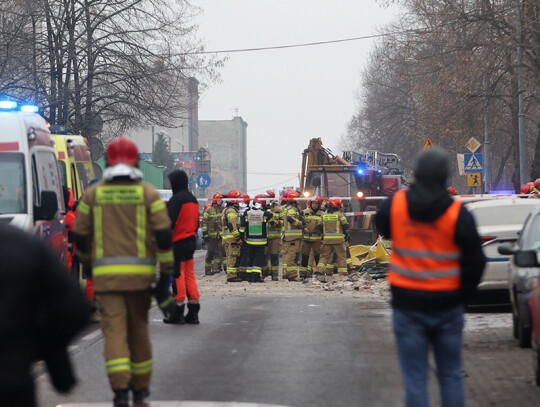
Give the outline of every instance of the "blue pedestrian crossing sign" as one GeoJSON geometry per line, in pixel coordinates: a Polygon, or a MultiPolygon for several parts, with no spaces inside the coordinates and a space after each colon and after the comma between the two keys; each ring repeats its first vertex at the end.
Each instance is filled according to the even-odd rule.
{"type": "Polygon", "coordinates": [[[205,188],[209,187],[211,183],[211,176],[205,173],[200,173],[202,174],[197,175],[196,179],[196,183],[199,188],[205,188]]]}
{"type": "Polygon", "coordinates": [[[473,154],[464,154],[464,169],[466,173],[472,173],[483,172],[484,162],[484,153],[475,153],[473,154]]]}

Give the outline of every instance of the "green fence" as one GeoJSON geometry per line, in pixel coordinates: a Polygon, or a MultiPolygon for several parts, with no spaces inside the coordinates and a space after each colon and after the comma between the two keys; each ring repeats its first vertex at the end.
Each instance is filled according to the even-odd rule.
{"type": "MultiPolygon", "coordinates": [[[[143,174],[143,180],[152,184],[157,189],[163,189],[164,172],[164,168],[161,168],[143,160],[139,160],[139,168],[143,174]]],[[[106,157],[102,156],[95,162],[104,170],[106,166],[105,158],[106,157]]]]}

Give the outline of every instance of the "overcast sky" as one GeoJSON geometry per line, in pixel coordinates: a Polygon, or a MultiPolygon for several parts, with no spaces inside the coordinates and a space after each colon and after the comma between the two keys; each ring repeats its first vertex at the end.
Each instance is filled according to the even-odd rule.
{"type": "MultiPolygon", "coordinates": [[[[239,53],[229,53],[225,67],[221,70],[222,82],[212,86],[201,95],[199,110],[199,120],[232,120],[237,107],[238,113],[248,124],[248,193],[252,196],[267,189],[279,190],[284,186],[298,186],[302,152],[312,137],[321,137],[324,146],[341,155],[337,149],[339,137],[346,132],[346,126],[355,111],[354,91],[360,86],[361,75],[375,40],[368,39],[341,43],[297,48],[239,53]]],[[[376,34],[383,25],[397,18],[398,11],[383,9],[376,0],[193,0],[203,11],[197,19],[199,26],[199,36],[203,38],[209,51],[263,47],[333,40],[376,34]]]]}

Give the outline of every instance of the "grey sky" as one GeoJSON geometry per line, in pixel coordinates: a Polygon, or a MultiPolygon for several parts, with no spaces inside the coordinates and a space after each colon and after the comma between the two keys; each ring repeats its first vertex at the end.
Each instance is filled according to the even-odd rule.
{"type": "MultiPolygon", "coordinates": [[[[345,133],[346,125],[354,113],[355,103],[353,94],[359,85],[361,72],[365,65],[375,40],[360,40],[349,42],[300,48],[228,54],[228,61],[221,71],[222,83],[214,85],[201,95],[199,120],[212,120],[231,119],[235,114],[234,108],[238,108],[238,113],[248,124],[248,193],[252,196],[267,189],[279,190],[283,185],[298,186],[302,152],[307,146],[310,138],[321,137],[324,145],[338,155],[338,138],[345,133]]],[[[323,41],[376,34],[379,27],[396,18],[397,11],[382,9],[376,0],[196,0],[195,4],[202,8],[203,12],[197,19],[200,37],[204,38],[208,50],[239,49],[323,41]]]]}

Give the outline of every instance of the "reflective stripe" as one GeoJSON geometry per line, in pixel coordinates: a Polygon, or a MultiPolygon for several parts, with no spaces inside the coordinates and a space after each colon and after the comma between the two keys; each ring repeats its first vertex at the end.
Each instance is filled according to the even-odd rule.
{"type": "Polygon", "coordinates": [[[457,260],[461,258],[460,252],[436,253],[431,251],[427,251],[403,249],[394,247],[394,251],[400,255],[415,258],[427,258],[439,260],[457,260]]]}
{"type": "Polygon", "coordinates": [[[123,371],[131,371],[130,363],[130,359],[128,358],[116,358],[118,359],[114,359],[107,361],[106,362],[106,366],[107,374],[110,374],[123,371]]]}
{"type": "Polygon", "coordinates": [[[125,274],[151,275],[155,274],[156,269],[155,265],[128,264],[118,264],[116,265],[108,265],[93,267],[92,273],[94,277],[106,275],[127,275],[125,274]]]}
{"type": "Polygon", "coordinates": [[[284,230],[285,235],[289,235],[292,234],[296,235],[300,234],[300,235],[302,234],[302,230],[300,229],[286,229],[288,230],[284,230]]]}
{"type": "Polygon", "coordinates": [[[136,239],[138,256],[142,258],[146,256],[146,208],[142,205],[138,205],[136,212],[136,219],[137,235],[136,239]]]}
{"type": "Polygon", "coordinates": [[[162,253],[158,252],[156,255],[157,260],[160,262],[173,262],[174,260],[174,256],[172,250],[162,253]]]}
{"type": "Polygon", "coordinates": [[[79,211],[84,214],[87,215],[91,214],[90,213],[90,207],[86,204],[84,202],[80,201],[78,207],[79,211]]]}
{"type": "Polygon", "coordinates": [[[312,236],[307,235],[309,236],[304,236],[304,240],[308,240],[313,241],[321,240],[321,236],[316,236],[310,235],[312,236]]]}
{"type": "Polygon", "coordinates": [[[144,204],[144,195],[143,186],[140,185],[130,186],[121,185],[123,186],[101,186],[96,189],[96,202],[98,205],[117,204],[135,204],[137,205],[144,204]]]}
{"type": "Polygon", "coordinates": [[[394,264],[391,265],[391,270],[401,275],[408,277],[412,277],[417,279],[440,278],[451,277],[455,277],[460,275],[460,268],[454,268],[439,270],[435,270],[431,269],[427,270],[413,270],[399,267],[394,264]]]}
{"type": "Polygon", "coordinates": [[[278,233],[274,233],[270,232],[268,233],[268,237],[271,238],[281,237],[282,233],[280,230],[278,233]]]}
{"type": "Polygon", "coordinates": [[[131,362],[131,369],[133,374],[138,374],[140,375],[148,373],[152,371],[153,365],[153,361],[151,358],[150,360],[142,362],[137,363],[131,362]]]}
{"type": "Polygon", "coordinates": [[[152,258],[143,258],[128,256],[120,256],[116,257],[109,257],[93,261],[93,267],[99,266],[110,265],[118,265],[122,264],[127,265],[155,265],[156,261],[152,258]]]}
{"type": "Polygon", "coordinates": [[[153,214],[157,212],[162,210],[166,210],[166,206],[164,202],[160,200],[158,200],[151,204],[150,209],[150,213],[153,214]]]}
{"type": "Polygon", "coordinates": [[[327,237],[343,237],[343,233],[325,233],[324,236],[327,237]]]}
{"type": "Polygon", "coordinates": [[[171,296],[170,295],[167,299],[162,302],[158,304],[160,308],[161,309],[162,309],[166,308],[169,304],[173,302],[173,297],[171,296]]]}
{"type": "Polygon", "coordinates": [[[102,221],[102,209],[99,205],[93,208],[94,218],[94,237],[95,247],[96,259],[102,259],[104,254],[103,244],[102,221]]]}
{"type": "Polygon", "coordinates": [[[338,268],[338,273],[347,273],[347,268],[338,268]]]}

